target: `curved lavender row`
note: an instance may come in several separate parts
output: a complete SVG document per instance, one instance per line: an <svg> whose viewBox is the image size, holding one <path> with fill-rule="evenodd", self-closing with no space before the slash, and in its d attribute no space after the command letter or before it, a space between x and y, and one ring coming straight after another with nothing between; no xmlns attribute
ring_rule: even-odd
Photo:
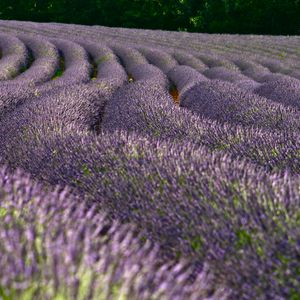
<svg viewBox="0 0 300 300"><path fill-rule="evenodd" d="M180 65L186 65L202 73L203 71L207 69L207 66L202 62L194 56L190 54L183 52L174 52L173 57L177 60Z"/></svg>
<svg viewBox="0 0 300 300"><path fill-rule="evenodd" d="M0 32L0 48L2 52L2 57L0 61L0 80L6 80L13 79L16 75L20 73L21 69L26 67L28 58L28 52L26 47L22 41L16 37L9 35L5 35Z"/></svg>
<svg viewBox="0 0 300 300"><path fill-rule="evenodd" d="M21 81L22 83L27 81L36 84L40 84L49 80L54 76L55 71L58 67L59 63L59 54L57 48L51 43L45 39L33 37L29 37L25 36L20 36L20 38L28 47L32 52L33 57L34 61L30 67L30 68L18 76L15 80L17 82Z"/></svg>
<svg viewBox="0 0 300 300"><path fill-rule="evenodd" d="M192 285L188 280L190 271L184 262L164 264L157 259L158 253L158 248L148 242L142 245L141 240L142 236L137 233L133 226L121 225L116 222L110 222L107 217L97 211L97 205L87 208L80 198L73 195L67 190L52 189L48 191L41 185L33 182L29 177L20 172L12 175L2 168L0 172L0 234L1 238L0 243L1 254L0 259L0 282L1 296L8 300L25 296L31 299L52 299L56 298L71 299L97 299L111 296L129 299L206 299L212 276L202 271ZM226 299L226 293L221 289L208 299Z"/></svg>
<svg viewBox="0 0 300 300"><path fill-rule="evenodd" d="M300 80L288 78L289 79L281 79L265 83L253 91L257 94L283 104L287 106L292 106L300 109Z"/></svg>
<svg viewBox="0 0 300 300"><path fill-rule="evenodd" d="M153 65L146 63L148 64L141 64L133 66L130 70L135 82L144 82L144 84L149 86L158 84L164 88L167 91L170 87L170 83L167 76L157 67Z"/></svg>
<svg viewBox="0 0 300 300"><path fill-rule="evenodd" d="M203 81L208 81L208 79L203 75L190 66L182 65L178 65L180 66L176 66L168 72L168 76L172 82L173 82L180 93L181 94L196 84Z"/></svg>
<svg viewBox="0 0 300 300"><path fill-rule="evenodd" d="M263 77L268 76L271 74L270 71L263 67L258 65L253 65L248 67L242 71L243 75L244 75L258 82L263 82Z"/></svg>
<svg viewBox="0 0 300 300"><path fill-rule="evenodd" d="M117 129L121 129L127 131L133 131L144 134L183 142L190 141L197 145L203 145L214 151L222 151L229 153L238 158L246 158L251 161L268 169L275 169L280 170L288 168L292 173L300 173L299 148L300 139L298 134L292 132L286 133L273 130L271 135L269 131L262 131L257 128L243 127L228 123L223 125L214 121L198 116L187 110L175 106L170 95L158 84L150 87L142 83L134 83L117 91L110 100L107 105L102 124L102 128L108 131L113 131Z"/></svg>
<svg viewBox="0 0 300 300"><path fill-rule="evenodd" d="M91 39L97 40L105 38L110 39L118 39L122 42L130 42L134 44L140 41L149 41L147 44L153 43L159 45L161 44L168 47L173 46L187 50L186 45L188 44L189 48L200 49L206 48L219 50L221 48L226 49L226 53L232 53L243 52L252 57L258 54L267 58L270 56L282 59L286 53L292 60L287 62L292 66L297 58L297 37L258 37L245 38L244 36L214 35L191 33L180 33L156 31L146 30L148 31L128 29L108 29L102 26L95 26L89 27L77 25L57 24L39 24L39 26L31 22L18 22L10 21L5 23L1 22L1 27L11 30L13 27L38 32L45 34L50 34L50 28L53 35L66 37L73 35L91 36ZM276 50L277 54L274 54L272 47ZM249 48L249 40L251 46Z"/></svg>
<svg viewBox="0 0 300 300"><path fill-rule="evenodd" d="M145 236L160 243L166 256L170 257L179 256L191 258L195 263L207 261L216 275L215 282L233 290L232 298L258 299L263 296L274 299L286 298L297 288L297 259L299 248L294 242L300 237L296 217L299 212L300 199L298 191L299 179L292 179L288 176L270 175L248 163L231 159L220 155L212 155L204 148L195 147L192 143L173 144L159 140L146 138L139 135L129 135L125 133L105 133L97 137L74 134L70 136L49 130L39 131L33 128L23 142L31 140L25 150L20 141L14 146L15 152L10 152L12 164L18 163L40 179L53 184L69 185L85 195L92 201L96 201L113 216L125 222L132 221L143 228ZM289 274L284 273L289 269Z"/></svg>
<svg viewBox="0 0 300 300"><path fill-rule="evenodd" d="M229 70L235 71L239 71L239 69L237 65L235 65L235 63L224 58L225 57L220 57L216 55L215 56L200 54L199 54L196 56L210 68L219 67L223 67Z"/></svg>
<svg viewBox="0 0 300 300"><path fill-rule="evenodd" d="M291 70L288 68L286 68L285 64L278 60L279 59L274 60L276 59L266 58L268 59L257 59L256 61L263 66L267 67L271 72L285 74L289 73Z"/></svg>
<svg viewBox="0 0 300 300"><path fill-rule="evenodd" d="M113 46L114 51L122 61L128 74L132 77L134 81L145 81L148 85L152 84L151 82L155 83L159 83L163 88L169 89L169 82L167 76L157 67L153 65L148 63L144 56L142 56L140 52L135 49L131 48L124 48L117 46Z"/></svg>
<svg viewBox="0 0 300 300"><path fill-rule="evenodd" d="M267 68L260 65L256 62L247 58L247 57L242 56L242 57L234 59L233 60L234 64L238 66L242 73L243 73L248 70L255 70L259 69L259 71L263 74L270 74L270 70Z"/></svg>
<svg viewBox="0 0 300 300"><path fill-rule="evenodd" d="M102 128L111 131L117 129L121 129L140 132L143 133L152 133L156 126L162 126L161 122L155 125L152 119L152 116L164 114L167 116L167 112L164 112L165 108L174 106L173 101L167 90L163 88L159 82L153 83L151 80L149 85L144 82L136 82L122 88L116 92L107 104L104 116L102 122ZM165 128L167 129L168 126L166 118ZM148 121L148 117L150 117L149 124Z"/></svg>
<svg viewBox="0 0 300 300"><path fill-rule="evenodd" d="M241 80L233 83L237 86L237 87L245 91L252 93L254 93L255 89L257 89L261 84L253 80L249 79L247 80Z"/></svg>
<svg viewBox="0 0 300 300"><path fill-rule="evenodd" d="M176 60L169 54L162 50L160 50L152 48L139 48L139 50L146 58L151 64L153 64L162 70L166 75L167 72L178 64Z"/></svg>
<svg viewBox="0 0 300 300"><path fill-rule="evenodd" d="M91 66L89 62L88 56L86 50L78 44L67 40L57 39L50 39L50 42L54 44L61 53L63 57L65 68L60 76L54 80L48 82L44 84L44 89L50 89L54 87L88 82L90 80Z"/></svg>
<svg viewBox="0 0 300 300"><path fill-rule="evenodd" d="M23 104L12 113L2 120L3 125L3 129L2 139L3 143L2 147L9 145L16 139L26 137L28 131L31 127L36 128L51 128L54 130L58 129L67 132L83 131L87 133L91 131L98 131L100 122L104 111L105 104L110 97L114 90L108 86L104 86L103 83L93 84L81 84L65 86L57 89L53 89L50 94L46 93L39 97Z"/></svg>
<svg viewBox="0 0 300 300"><path fill-rule="evenodd" d="M127 47L128 48L117 46L119 45L112 45L111 48L114 52L121 60L127 72L127 73L132 74L132 68L140 64L148 64L148 62L146 58L138 51L136 49Z"/></svg>
<svg viewBox="0 0 300 300"><path fill-rule="evenodd" d="M236 60L235 63L240 66L241 69L243 74L261 83L264 83L281 79L288 79L293 80L295 79L287 75L292 74L292 71L286 75L279 72L280 73L273 73L263 65L257 64L257 62L241 60Z"/></svg>
<svg viewBox="0 0 300 300"><path fill-rule="evenodd" d="M219 79L224 81L233 82L248 80L248 79L249 78L244 75L235 71L229 70L228 68L222 67L213 67L208 69L203 72L203 75L211 79Z"/></svg>
<svg viewBox="0 0 300 300"><path fill-rule="evenodd" d="M245 126L255 126L272 130L290 130L299 131L300 127L300 115L297 111L266 99L262 97L247 92L238 88L232 84L215 80L214 81L202 82L197 84L184 93L181 97L180 106L187 108L192 111L208 118L217 120L221 122L226 122L239 124Z"/></svg>
<svg viewBox="0 0 300 300"><path fill-rule="evenodd" d="M279 73L271 73L269 69L255 61L248 61L244 59L237 59L233 61L239 66L241 70L243 75L249 77L258 82L259 83L254 83L250 84L251 88L252 91L254 91L253 87L257 84L256 88L257 88L262 84L268 82L277 80L282 79L289 79L293 80L294 79L286 75Z"/></svg>
<svg viewBox="0 0 300 300"><path fill-rule="evenodd" d="M95 43L80 42L81 45L89 52L92 57L95 67L97 67L97 78L92 78L94 82L98 84L102 83L105 86L110 86L113 90L123 85L127 80L127 75L123 67L119 63L117 59L112 50L105 46L99 45Z"/></svg>
<svg viewBox="0 0 300 300"><path fill-rule="evenodd" d="M260 81L262 84L274 81L281 80L285 80L289 81L289 80L293 81L296 79L287 75L279 73L269 73L271 74L267 74L260 77Z"/></svg>

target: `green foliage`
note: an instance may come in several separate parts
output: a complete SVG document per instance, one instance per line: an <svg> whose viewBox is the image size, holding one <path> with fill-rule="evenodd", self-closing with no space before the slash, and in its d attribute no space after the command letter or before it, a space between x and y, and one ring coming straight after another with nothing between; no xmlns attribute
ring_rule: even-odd
<svg viewBox="0 0 300 300"><path fill-rule="evenodd" d="M142 28L189 31L204 32L237 33L274 34L287 34L294 35L300 33L300 1L296 0L242 0L200 0L137 0L133 1L125 0L88 0L84 1L78 0L20 0L16 1L2 0L0 4L0 19L26 20L44 22L58 22L90 25L97 24L106 26ZM285 59L285 53L281 54L281 59Z"/></svg>
<svg viewBox="0 0 300 300"><path fill-rule="evenodd" d="M63 72L61 69L57 69L53 77L52 76L52 80L54 80L61 76Z"/></svg>
<svg viewBox="0 0 300 300"><path fill-rule="evenodd" d="M85 176L91 176L92 174L91 169L90 171L89 167L85 164L82 165L82 170Z"/></svg>
<svg viewBox="0 0 300 300"><path fill-rule="evenodd" d="M203 243L204 243L202 238L200 236L196 236L198 237L193 238L191 242L191 246L194 251L198 252L202 249Z"/></svg>
<svg viewBox="0 0 300 300"><path fill-rule="evenodd" d="M236 232L236 239L237 237L236 244L236 248L239 249L240 249L251 244L252 240L251 236L245 229L241 229Z"/></svg>

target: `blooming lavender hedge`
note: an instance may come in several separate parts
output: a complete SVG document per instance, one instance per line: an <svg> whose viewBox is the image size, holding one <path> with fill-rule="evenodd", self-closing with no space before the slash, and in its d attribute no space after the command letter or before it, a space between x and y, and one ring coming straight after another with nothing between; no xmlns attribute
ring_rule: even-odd
<svg viewBox="0 0 300 300"><path fill-rule="evenodd" d="M1 238L0 243L1 254L0 259L0 298L5 299L103 299L225 299L228 292L220 288L215 292L212 285L213 277L206 268L191 284L188 279L191 271L186 262L182 261L177 263L171 262L165 264L157 258L159 251L158 247L145 240L132 225L122 225L117 222L111 222L95 205L88 207L86 203L66 189L56 188L50 189L32 181L27 175L18 171L12 175L3 167L0 171L0 234Z"/></svg>
<svg viewBox="0 0 300 300"><path fill-rule="evenodd" d="M299 299L300 212L299 179L300 170L299 101L299 37L283 37L215 35L89 26L11 21L0 21L0 147L0 175L0 287L0 298L7 299L234 299ZM13 68L14 74L7 74L6 67Z"/></svg>
<svg viewBox="0 0 300 300"><path fill-rule="evenodd" d="M0 46L2 57L0 63L0 80L5 80L10 79L14 77L19 73L21 69L25 67L27 62L28 57L28 53L25 45L18 38L7 35L1 34L0 39Z"/></svg>
<svg viewBox="0 0 300 300"><path fill-rule="evenodd" d="M277 80L265 83L254 91L258 94L284 104L287 106L291 106L295 107L299 109L300 107L300 81L296 79L285 79L281 80Z"/></svg>
<svg viewBox="0 0 300 300"><path fill-rule="evenodd" d="M31 50L32 56L32 65L25 71L17 77L15 81L24 83L28 82L33 84L37 84L45 82L49 80L53 77L55 72L59 65L59 54L57 48L51 43L45 39L37 38L32 38L24 36L20 36L21 40L27 45L31 45L26 47Z"/></svg>
<svg viewBox="0 0 300 300"><path fill-rule="evenodd" d="M180 105L211 119L215 119L222 122L231 122L243 125L250 125L275 130L277 129L299 131L300 127L300 116L297 111L258 96L244 91L232 84L216 80L208 82L202 82L195 85L187 91L181 96Z"/></svg>

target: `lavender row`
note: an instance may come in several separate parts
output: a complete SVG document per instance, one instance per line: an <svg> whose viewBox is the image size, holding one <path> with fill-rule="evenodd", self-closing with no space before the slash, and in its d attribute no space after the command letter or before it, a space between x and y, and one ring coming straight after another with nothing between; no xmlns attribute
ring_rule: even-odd
<svg viewBox="0 0 300 300"><path fill-rule="evenodd" d="M101 83L70 85L53 89L50 92L44 93L43 87L38 97L34 97L29 101L23 101L21 105L17 106L11 114L6 114L2 121L3 126L2 135L3 146L9 146L14 140L19 138L23 139L27 135L27 131L32 127L37 128L39 127L72 132L77 131L89 132L99 129L99 123L103 114L106 103L115 89L110 88L112 87ZM19 133L21 137L17 137Z"/></svg>
<svg viewBox="0 0 300 300"><path fill-rule="evenodd" d="M0 119L2 121L7 113L14 111L17 107L40 96L41 94L40 90L31 84L23 85L18 84L20 83L15 83L15 81L4 81L0 83Z"/></svg>
<svg viewBox="0 0 300 300"><path fill-rule="evenodd" d="M113 89L120 87L127 81L127 75L124 69L118 61L118 59L112 51L111 49L106 46L102 46L95 43L85 42L81 41L80 43L88 52L91 56L94 64L94 68L96 68L96 77L92 78L94 83L101 84L101 82L104 86L108 85Z"/></svg>
<svg viewBox="0 0 300 300"><path fill-rule="evenodd" d="M24 83L25 82L29 82L35 84L40 84L44 82L48 81L53 77L55 72L58 67L59 63L59 54L57 48L51 43L45 39L39 38L34 37L20 36L20 39L25 43L32 53L33 57L33 61L29 69L28 69L17 77L15 81Z"/></svg>
<svg viewBox="0 0 300 300"><path fill-rule="evenodd" d="M300 173L299 154L299 139L298 134L290 130L286 132L262 130L252 127L246 127L227 123L221 124L201 116L196 115L186 109L175 106L171 97L159 84L149 86L141 82L142 83L134 83L121 89L115 93L108 103L102 122L102 128L109 131L119 130L132 131L139 133L162 138L174 140L181 142L190 141L195 144L205 146L214 151L220 151L231 154L235 157L242 157L247 159L268 169L275 169L279 170L288 168L292 173ZM282 125L298 121L296 120L291 120L279 119ZM288 109L282 108L282 110L288 112ZM274 120L269 120L269 122L274 122Z"/></svg>
<svg viewBox="0 0 300 300"><path fill-rule="evenodd" d="M288 106L294 107L298 109L300 108L300 80L289 78L285 78L283 79L279 79L274 81L268 82L256 88L254 91L257 94L283 104L283 105Z"/></svg>
<svg viewBox="0 0 300 300"><path fill-rule="evenodd" d="M50 81L45 84L45 88L51 89L51 88L59 86L64 86L74 84L86 83L90 80L91 66L89 62L88 55L84 48L78 44L67 40L59 39L50 39L51 44L52 43L59 49L61 58L63 60L63 64L64 70L60 70L60 74L54 78L55 80Z"/></svg>
<svg viewBox="0 0 300 300"><path fill-rule="evenodd" d="M142 56L140 52L135 49L131 48L123 48L114 46L114 50L117 55L121 58L127 72L132 77L134 81L143 81L150 85L153 83L158 83L167 89L169 88L169 82L167 77L159 68L154 65L148 63L144 56Z"/></svg>
<svg viewBox="0 0 300 300"><path fill-rule="evenodd" d="M153 64L162 70L165 74L179 63L169 54L162 50L151 48L139 48L140 52L144 55L151 64Z"/></svg>
<svg viewBox="0 0 300 300"><path fill-rule="evenodd" d="M121 60L127 72L131 74L132 72L132 68L137 65L149 64L148 63L148 62L144 56L138 51L136 49L117 45L112 45L111 47L114 52Z"/></svg>
<svg viewBox="0 0 300 300"><path fill-rule="evenodd" d="M213 296L207 298L213 289L213 275L207 269L200 272L196 280L192 283L188 281L191 271L186 261L181 261L177 263L171 261L164 263L158 259L159 248L143 238L132 225L122 225L116 222L111 222L103 213L99 213L97 205L89 207L78 197L74 195L68 190L46 188L39 184L33 182L27 175L19 172L11 176L3 167L0 171L0 186L1 190L0 201L0 247L1 251L0 262L1 271L0 276L0 285L1 297L8 299L22 298L39 299L95 299L112 297L121 297L129 299L225 299L227 295L224 289L217 289Z"/></svg>
<svg viewBox="0 0 300 300"><path fill-rule="evenodd" d="M200 148L189 142L178 144L134 134L107 132L96 137L73 133L72 135L39 127L30 129L22 142L16 141L13 146L13 152L8 149L4 158L11 165L17 165L26 169L37 178L49 183L71 186L79 194L88 198L91 203L97 203L113 217L125 222L133 222L143 229L144 237L161 244L163 257L173 258L186 257L193 261L195 276L205 261L208 263L216 277L214 281L231 290L233 298L257 299L263 297L278 299L289 297L296 291L299 278L297 265L299 249L297 241L300 237L297 222L300 201L298 191L299 179L284 175L268 174L264 170L244 161L235 160L222 155L213 155L205 148Z"/></svg>
<svg viewBox="0 0 300 300"><path fill-rule="evenodd" d="M205 55L203 54L198 54L197 57L206 64L209 68L220 67L224 67L229 70L235 71L239 71L239 68L232 62L228 60L223 57L219 57L218 55L209 55L205 53Z"/></svg>
<svg viewBox="0 0 300 300"><path fill-rule="evenodd" d="M239 73L235 71L233 71L225 67L213 67L204 71L203 74L204 75L209 78L212 79L217 79L230 82L235 82L244 80L248 80L248 77L244 76L244 75Z"/></svg>
<svg viewBox="0 0 300 300"><path fill-rule="evenodd" d="M2 53L2 57L0 61L0 80L6 80L13 79L16 75L20 73L21 70L26 68L27 63L28 59L28 52L26 47L22 41L14 36L1 34L0 37L0 48Z"/></svg>
<svg viewBox="0 0 300 300"><path fill-rule="evenodd" d="M177 51L173 53L174 57L180 65L185 65L190 67L201 73L207 69L207 67L202 61L198 59L194 56L188 53L181 51L183 52L179 52Z"/></svg>
<svg viewBox="0 0 300 300"><path fill-rule="evenodd" d="M208 79L203 75L190 66L182 65L178 65L171 69L167 74L170 79L174 84L178 90L180 94L183 94L184 92L198 83L204 81L208 81Z"/></svg>
<svg viewBox="0 0 300 300"><path fill-rule="evenodd" d="M235 85L225 82L214 80L212 81L206 81L198 83L181 95L180 101L180 105L200 115L222 122L234 123L244 126L255 126L272 130L286 130L299 131L300 127L300 115L298 111L271 101L265 98L253 94L236 87Z"/></svg>

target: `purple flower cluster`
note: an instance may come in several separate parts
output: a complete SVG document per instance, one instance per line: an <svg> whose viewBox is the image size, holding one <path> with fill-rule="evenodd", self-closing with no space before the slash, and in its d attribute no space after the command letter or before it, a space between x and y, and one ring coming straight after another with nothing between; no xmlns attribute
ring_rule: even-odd
<svg viewBox="0 0 300 300"><path fill-rule="evenodd" d="M57 298L72 299L94 299L114 297L126 297L126 299L189 299L207 299L208 294L215 294L209 299L225 299L228 293L224 288L213 289L213 276L206 267L191 284L189 280L191 269L185 261L163 263L159 256L159 248L151 243L140 234L133 225L122 225L117 222L110 221L104 214L99 212L97 205L88 206L81 198L75 196L68 190L59 188L47 189L39 184L35 183L25 174L18 172L13 175L1 168L0 173L0 238L0 247L1 251L0 262L0 285L1 297L5 299L14 299L25 296L31 299L53 299Z"/></svg>

